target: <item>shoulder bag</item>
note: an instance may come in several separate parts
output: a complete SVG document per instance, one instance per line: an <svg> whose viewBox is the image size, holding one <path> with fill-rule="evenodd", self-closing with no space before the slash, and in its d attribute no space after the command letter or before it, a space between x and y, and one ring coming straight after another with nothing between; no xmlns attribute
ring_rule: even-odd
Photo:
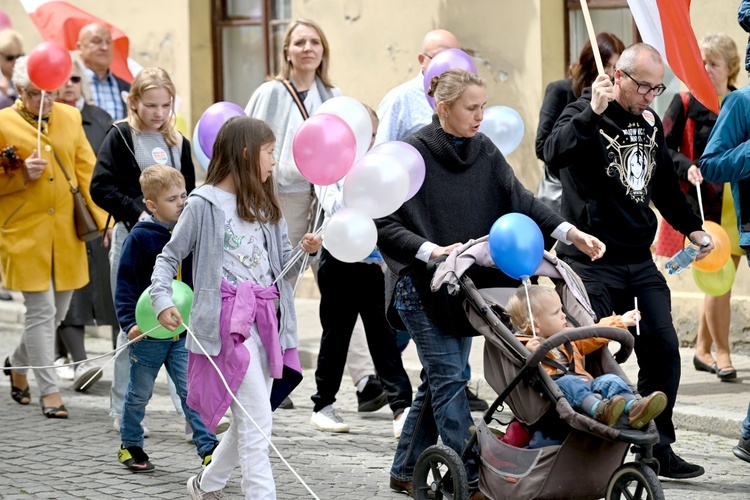
<svg viewBox="0 0 750 500"><path fill-rule="evenodd" d="M57 153L53 151L55 157L67 180L69 182L74 202L74 215L76 231L79 240L86 242L91 241L101 236L101 234L94 218L90 211L86 201L84 197L72 181Z"/></svg>

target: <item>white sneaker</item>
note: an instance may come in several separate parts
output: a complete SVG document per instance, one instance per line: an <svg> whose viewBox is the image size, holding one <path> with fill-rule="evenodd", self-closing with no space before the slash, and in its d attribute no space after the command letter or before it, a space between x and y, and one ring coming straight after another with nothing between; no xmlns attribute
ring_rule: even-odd
<svg viewBox="0 0 750 500"><path fill-rule="evenodd" d="M121 420L120 418L116 418L114 419L113 420L113 427L115 431L119 433L120 431L121 424ZM143 431L143 437L147 439L150 435L150 430L143 424L141 424Z"/></svg>
<svg viewBox="0 0 750 500"><path fill-rule="evenodd" d="M199 485L202 472L199 475L190 477L187 482L187 490L191 500L223 499L224 497L222 491L207 492L201 489Z"/></svg>
<svg viewBox="0 0 750 500"><path fill-rule="evenodd" d="M310 421L313 426L322 431L337 433L345 433L349 432L350 428L337 413L333 405L329 405L317 412L313 412Z"/></svg>
<svg viewBox="0 0 750 500"><path fill-rule="evenodd" d="M225 415L220 420L217 426L215 434L217 435L221 434L225 432L230 428L231 422L229 418Z"/></svg>
<svg viewBox="0 0 750 500"><path fill-rule="evenodd" d="M89 365L86 361L76 366L75 371L75 379L73 387L77 392L83 392L92 387L94 383L102 377L102 370L98 367Z"/></svg>
<svg viewBox="0 0 750 500"><path fill-rule="evenodd" d="M56 365L55 371L58 378L64 380L74 380L75 374L73 367L69 366L64 366L70 361L65 357L58 357L54 362L55 367Z"/></svg>
<svg viewBox="0 0 750 500"><path fill-rule="evenodd" d="M396 417L393 421L393 427L394 437L399 440L410 408L408 407L403 410L403 412Z"/></svg>

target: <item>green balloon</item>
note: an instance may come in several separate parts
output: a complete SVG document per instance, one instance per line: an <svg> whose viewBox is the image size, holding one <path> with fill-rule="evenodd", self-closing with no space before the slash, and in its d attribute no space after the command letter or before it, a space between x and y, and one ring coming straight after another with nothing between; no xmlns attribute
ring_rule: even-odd
<svg viewBox="0 0 750 500"><path fill-rule="evenodd" d="M165 339L173 337L180 334L185 331L185 327L181 325L174 331L170 331L159 324L157 317L152 305L150 295L151 285L141 295L136 305L136 322L141 332L149 332L147 336L158 339ZM190 287L181 281L173 280L172 285L172 301L182 317L185 324L189 326L189 317L192 305L194 294Z"/></svg>
<svg viewBox="0 0 750 500"><path fill-rule="evenodd" d="M736 270L733 260L730 258L722 268L714 272L706 272L698 269L692 265L692 271L694 280L699 289L708 295L715 296L722 296L731 290L735 279Z"/></svg>

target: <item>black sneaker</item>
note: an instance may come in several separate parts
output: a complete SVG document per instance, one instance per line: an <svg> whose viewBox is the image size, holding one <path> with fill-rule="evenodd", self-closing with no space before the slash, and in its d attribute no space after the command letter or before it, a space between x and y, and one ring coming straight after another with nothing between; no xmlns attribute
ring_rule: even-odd
<svg viewBox="0 0 750 500"><path fill-rule="evenodd" d="M359 412L373 412L381 408L387 404L387 398L383 390L382 384L380 382L377 377L370 376L362 392L357 391L358 409Z"/></svg>
<svg viewBox="0 0 750 500"><path fill-rule="evenodd" d="M151 463L148 456L141 447L135 446L125 448L122 443L118 451L118 461L127 467L131 472L138 473L149 473L154 471L155 467Z"/></svg>
<svg viewBox="0 0 750 500"><path fill-rule="evenodd" d="M736 457L741 459L747 462L750 462L750 439L740 438L738 445L733 448L733 453Z"/></svg>
<svg viewBox="0 0 750 500"><path fill-rule="evenodd" d="M666 455L655 457L659 462L660 467L659 476L676 479L683 479L694 478L703 475L705 472L704 468L698 465L687 462L677 455L670 449Z"/></svg>
<svg viewBox="0 0 750 500"><path fill-rule="evenodd" d="M465 392L469 402L470 411L477 411L484 412L488 410L489 406L487 402L481 399L475 394L470 391L468 387L466 387Z"/></svg>

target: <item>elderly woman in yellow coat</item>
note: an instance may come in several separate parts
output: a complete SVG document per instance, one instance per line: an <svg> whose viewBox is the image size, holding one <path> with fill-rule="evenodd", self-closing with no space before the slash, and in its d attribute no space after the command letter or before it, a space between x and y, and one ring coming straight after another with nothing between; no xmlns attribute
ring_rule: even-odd
<svg viewBox="0 0 750 500"><path fill-rule="evenodd" d="M3 168L0 172L0 262L5 287L22 292L27 312L20 344L5 361L5 374L11 378L11 397L20 404L30 404L31 398L25 369L9 370L10 366L52 366L54 359L54 338L56 325L65 317L73 291L85 285L89 278L85 243L78 239L75 226L73 196L60 163L84 196L100 228L106 225L106 214L94 205L89 194L89 185L95 162L95 156L85 136L80 113L75 108L54 102L57 93L47 94L42 102L41 91L30 82L27 69L27 58L21 57L14 67L13 80L21 96L13 106L0 110L0 159ZM63 404L54 370L50 368L34 368L43 413L48 418L68 418L68 412ZM40 107L42 116L41 151L37 151L37 123Z"/></svg>

